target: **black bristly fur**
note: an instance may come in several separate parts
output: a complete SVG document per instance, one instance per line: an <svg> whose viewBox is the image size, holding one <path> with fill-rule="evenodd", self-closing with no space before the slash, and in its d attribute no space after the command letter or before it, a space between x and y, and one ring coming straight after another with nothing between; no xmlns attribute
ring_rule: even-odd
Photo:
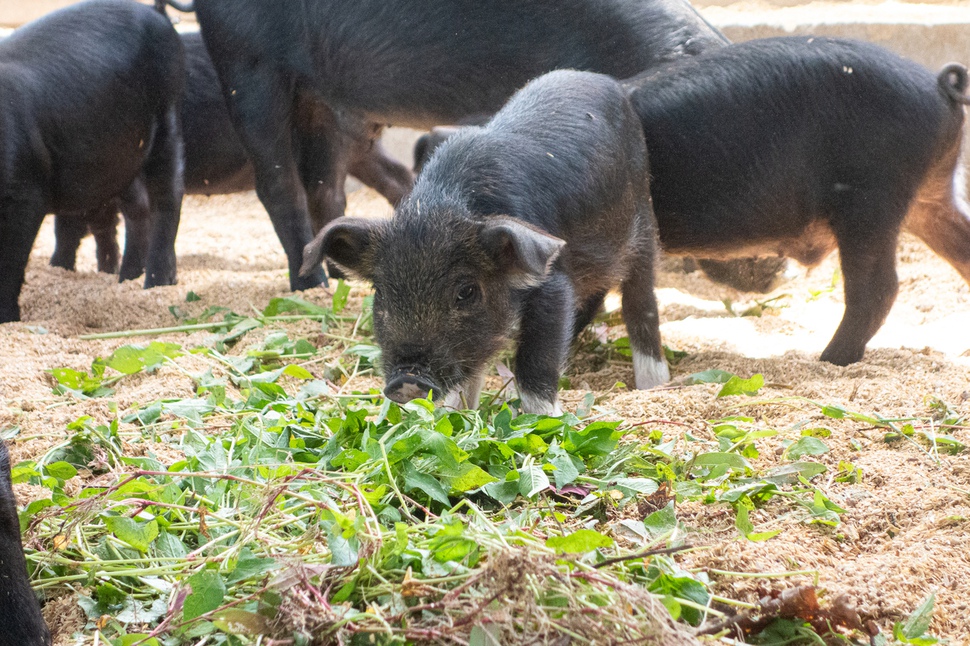
<svg viewBox="0 0 970 646"><path fill-rule="evenodd" d="M151 232L147 263L146 286L175 283L175 242L182 195L181 172L183 162L179 112L184 74L182 48L177 35L168 20L149 7L123 0L90 0L59 10L24 26L0 43L0 196L0 322L20 320L18 299L30 250L44 215L50 212L81 212L99 208L140 179L151 201Z"/></svg>
<svg viewBox="0 0 970 646"><path fill-rule="evenodd" d="M232 123L216 72L207 53L200 32L180 33L185 55L186 76L184 102L181 110L185 160L184 183L186 194L210 195L252 190L255 185L253 168ZM136 184L118 200L87 214L60 214L55 217L56 248L50 264L73 270L78 246L89 228L96 238L99 271L117 272L119 251L116 239L117 210L124 212L126 224L126 239L124 259L121 266L121 280L135 279L143 273L148 246L148 198L142 185ZM324 209L330 198L326 182L321 182L322 165L328 161L328 130L334 117L326 107L306 104L301 108L305 118L295 132L295 153L299 159L300 175L308 196L308 207L312 213ZM367 140L350 142L349 172L396 204L411 187L412 175L388 158L380 145Z"/></svg>
<svg viewBox="0 0 970 646"><path fill-rule="evenodd" d="M392 385L402 375L413 375L444 396L461 387L471 391L489 360L519 327L515 372L524 404L535 412L555 411L557 382L579 317L596 310L607 290L622 283L633 349L657 362L662 362L652 280L654 241L646 157L640 125L618 83L603 75L562 70L548 74L528 84L485 126L462 131L442 145L423 172L413 190L388 223L342 217L325 230L308 246L305 268L312 269L326 255L375 283L375 335L382 349L385 375ZM456 303L455 294L467 284L475 284L481 295L472 303Z"/></svg>
<svg viewBox="0 0 970 646"><path fill-rule="evenodd" d="M820 37L792 37L749 41L686 58L628 81L633 104L641 119L651 160L651 186L661 246L666 252L716 258L778 253L812 266L838 246L845 283L846 312L836 334L820 358L842 366L862 359L866 344L884 322L897 293L895 258L898 233L902 227L921 237L970 281L970 218L957 171L964 114L961 99L967 77L951 65L938 75L873 44Z"/></svg>
<svg viewBox="0 0 970 646"><path fill-rule="evenodd" d="M16 501L11 483L11 469L8 452L4 443L0 439L0 646L51 646L51 637L40 611L38 600L30 585L21 540L20 523L16 507Z"/></svg>
<svg viewBox="0 0 970 646"><path fill-rule="evenodd" d="M350 141L373 138L384 124L429 127L499 110L510 95L531 79L553 69L574 68L626 77L671 59L728 42L684 0L362 0L304 0L281 11L279 0L196 0L195 6L202 33L220 78L235 123L254 163L258 195L270 216L289 261L291 289L308 289L324 281L322 269L298 275L303 249L317 231L344 212L343 188ZM329 192L327 203L310 219L288 126L301 120L297 107L302 96L323 100L338 116L330 130L331 145L321 163L320 180Z"/></svg>

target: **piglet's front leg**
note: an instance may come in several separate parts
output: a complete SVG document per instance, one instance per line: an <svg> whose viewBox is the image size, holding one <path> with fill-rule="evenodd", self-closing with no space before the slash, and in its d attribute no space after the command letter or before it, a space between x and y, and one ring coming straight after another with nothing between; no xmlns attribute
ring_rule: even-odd
<svg viewBox="0 0 970 646"><path fill-rule="evenodd" d="M557 416L563 414L557 400L559 376L567 358L575 313L575 297L571 283L565 275L554 271L542 285L534 290L526 300L522 313L518 346L515 362L515 373L523 411L527 413Z"/></svg>
<svg viewBox="0 0 970 646"><path fill-rule="evenodd" d="M479 406L481 390L484 384L485 372L479 372L470 377L458 388L450 392L445 399L443 405L446 407L461 410L476 410Z"/></svg>

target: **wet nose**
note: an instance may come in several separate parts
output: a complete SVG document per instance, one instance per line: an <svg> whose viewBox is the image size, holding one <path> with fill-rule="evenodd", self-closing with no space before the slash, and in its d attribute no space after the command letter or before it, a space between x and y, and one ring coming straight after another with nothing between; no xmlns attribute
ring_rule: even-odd
<svg viewBox="0 0 970 646"><path fill-rule="evenodd" d="M417 375L406 374L395 376L388 382L384 390L385 396L399 404L403 404L418 398L426 398L434 388L433 384L428 380Z"/></svg>

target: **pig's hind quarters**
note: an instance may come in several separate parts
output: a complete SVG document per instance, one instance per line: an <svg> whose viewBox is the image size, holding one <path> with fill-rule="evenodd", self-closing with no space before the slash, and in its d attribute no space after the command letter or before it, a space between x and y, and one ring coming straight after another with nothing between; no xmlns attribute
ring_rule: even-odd
<svg viewBox="0 0 970 646"><path fill-rule="evenodd" d="M845 314L833 339L820 358L841 366L861 360L865 346L885 320L895 299L898 288L895 260L898 232L894 229L884 230L849 231L835 226L845 283ZM903 229L916 235L957 270L970 285L970 210L966 198L966 168L960 164L960 150L961 128L953 138L955 143L927 174L909 205L902 225ZM897 201L883 199L883 210L897 210L902 208ZM867 208L879 200L870 195ZM856 222L865 223L868 218L859 218Z"/></svg>
<svg viewBox="0 0 970 646"><path fill-rule="evenodd" d="M964 95L970 82L966 68L958 64L949 64L942 69L937 78L941 92L952 102L953 120L944 136L944 143L948 143L946 152L932 168L919 188L903 224L903 229L921 238L930 248L953 266L970 285L970 204L967 199L967 177L966 166L968 161L965 148L961 153L961 142L964 138L964 120L963 105L970 105L970 97Z"/></svg>

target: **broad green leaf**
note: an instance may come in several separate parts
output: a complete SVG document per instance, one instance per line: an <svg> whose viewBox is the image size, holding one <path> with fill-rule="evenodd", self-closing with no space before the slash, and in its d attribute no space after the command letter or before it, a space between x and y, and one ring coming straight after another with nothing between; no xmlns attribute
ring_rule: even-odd
<svg viewBox="0 0 970 646"><path fill-rule="evenodd" d="M548 445L540 436L531 433L522 437L508 439L508 446L515 451L530 455L542 455L547 451Z"/></svg>
<svg viewBox="0 0 970 646"><path fill-rule="evenodd" d="M694 579L687 573L669 574L663 571L649 586L650 591L659 594L667 594L677 598L687 599L702 607L708 605L710 594L704 584ZM701 610L682 604L681 611L683 619L689 623L696 625L702 617Z"/></svg>
<svg viewBox="0 0 970 646"><path fill-rule="evenodd" d="M785 457L792 460L796 460L806 455L821 455L826 453L830 450L827 444L818 438L811 436L803 436L787 448L785 452Z"/></svg>
<svg viewBox="0 0 970 646"><path fill-rule="evenodd" d="M469 635L468 642L469 646L502 646L501 635L499 627L491 623L483 623L485 624L476 623L472 628Z"/></svg>
<svg viewBox="0 0 970 646"><path fill-rule="evenodd" d="M752 396L757 394L764 384L764 377L760 374L756 374L748 379L743 379L734 375L726 382L717 395L718 398L723 397L743 394L748 396Z"/></svg>
<svg viewBox="0 0 970 646"><path fill-rule="evenodd" d="M313 375L303 367L294 364L290 364L285 367L282 372L286 375L301 380L313 380Z"/></svg>
<svg viewBox="0 0 970 646"><path fill-rule="evenodd" d="M533 464L519 470L519 480L518 485L519 493L526 498L530 498L537 493L549 488L550 484L548 477L542 468Z"/></svg>
<svg viewBox="0 0 970 646"><path fill-rule="evenodd" d="M476 465L469 463L463 463L459 475L451 481L452 489L458 492L465 492L482 487L487 484L498 481L497 479Z"/></svg>
<svg viewBox="0 0 970 646"><path fill-rule="evenodd" d="M221 340L224 343L230 342L240 338L250 331L257 328L262 327L263 324L258 320L253 318L245 318L234 325L229 331Z"/></svg>
<svg viewBox="0 0 970 646"><path fill-rule="evenodd" d="M183 621L190 621L202 615L218 608L223 602L226 592L225 584L218 572L211 570L205 570L195 574L188 579L192 592L185 599L183 607Z"/></svg>
<svg viewBox="0 0 970 646"><path fill-rule="evenodd" d="M450 471L456 471L459 467L459 462L462 462L468 458L468 454L458 447L454 441L437 431L429 431L424 436L420 448L421 450L431 454L440 461L440 466Z"/></svg>
<svg viewBox="0 0 970 646"><path fill-rule="evenodd" d="M597 532L593 530L585 529L581 529L568 535L551 537L546 540L546 546L556 550L559 553L585 553L600 548L613 546L614 542L613 539Z"/></svg>
<svg viewBox="0 0 970 646"><path fill-rule="evenodd" d="M794 463L776 467L768 471L763 480L779 485L797 482L799 477L809 480L814 477L827 471L827 467L823 464L815 462L794 462Z"/></svg>
<svg viewBox="0 0 970 646"><path fill-rule="evenodd" d="M74 466L67 462L59 461L46 465L44 468L47 474L60 480L65 481L69 480L77 475L77 470Z"/></svg>
<svg viewBox="0 0 970 646"><path fill-rule="evenodd" d="M280 567L276 560L272 558L262 558L254 557L248 549L244 549L242 554L235 567L227 579L227 584L231 584L259 577Z"/></svg>
<svg viewBox="0 0 970 646"><path fill-rule="evenodd" d="M915 609L913 613L909 615L905 621L894 625L894 637L899 641L906 644L913 644L919 646L927 646L938 643L939 640L926 634L931 623L935 599L935 593L931 593L920 606Z"/></svg>
<svg viewBox="0 0 970 646"><path fill-rule="evenodd" d="M632 494L643 494L648 495L652 494L658 490L659 484L655 480L644 478L617 478L610 481L611 485L619 489L628 491Z"/></svg>
<svg viewBox="0 0 970 646"><path fill-rule="evenodd" d="M650 514L643 521L646 530L655 537L664 535L672 531L676 528L677 522L673 501L671 501L665 507Z"/></svg>
<svg viewBox="0 0 970 646"><path fill-rule="evenodd" d="M339 279L332 298L332 309L335 314L339 314L342 312L346 305L350 291L350 288L343 279Z"/></svg>
<svg viewBox="0 0 970 646"><path fill-rule="evenodd" d="M733 378L735 378L735 374L722 370L713 369L689 375L686 379L686 384L691 385L710 383L725 384Z"/></svg>
<svg viewBox="0 0 970 646"><path fill-rule="evenodd" d="M359 541L354 537L346 537L340 525L334 524L328 532L327 537L328 546L331 552L331 564L335 566L344 566L348 567L355 566L358 561L358 553Z"/></svg>
<svg viewBox="0 0 970 646"><path fill-rule="evenodd" d="M755 533L753 525L750 521L748 509L746 505L742 504L736 508L736 526L740 533L748 540L754 542L763 542L779 534L782 530L777 530Z"/></svg>
<svg viewBox="0 0 970 646"><path fill-rule="evenodd" d="M292 312L314 316L324 316L330 313L328 309L308 302L301 298L297 297L286 297L282 298L272 298L262 314L267 317L276 316L283 313Z"/></svg>
<svg viewBox="0 0 970 646"><path fill-rule="evenodd" d="M417 490L422 491L432 499L440 503L446 507L450 507L451 503L448 497L448 493L437 479L430 475L420 472L408 461L401 462L404 479L405 488L410 491Z"/></svg>
<svg viewBox="0 0 970 646"><path fill-rule="evenodd" d="M183 558L187 555L188 551L184 543L171 533L162 531L156 540L155 545L158 556L172 558Z"/></svg>
<svg viewBox="0 0 970 646"><path fill-rule="evenodd" d="M580 459L569 455L563 451L558 447L554 451L550 451L547 455L548 463L553 465L555 469L552 474L556 484L556 488L559 489L575 481L580 474L581 470L585 471L585 467Z"/></svg>
<svg viewBox="0 0 970 646"><path fill-rule="evenodd" d="M140 646L159 646L159 643L157 639L147 634L138 633L134 634L128 634L123 636L116 642L118 646L132 646L136 644Z"/></svg>
<svg viewBox="0 0 970 646"><path fill-rule="evenodd" d="M122 346L115 350L106 362L108 366L124 374L134 374L143 370L152 371L164 362L166 358L175 358L182 355L182 349L179 344L154 341L147 346L128 345Z"/></svg>
<svg viewBox="0 0 970 646"><path fill-rule="evenodd" d="M519 484L517 480L515 481L501 481L488 484L483 487L483 491L492 498L501 503L507 505L512 503L517 497L519 493Z"/></svg>
<svg viewBox="0 0 970 646"><path fill-rule="evenodd" d="M213 622L219 629L232 634L255 635L263 635L268 634L270 627L269 621L261 615L238 608L230 608L217 613Z"/></svg>
<svg viewBox="0 0 970 646"><path fill-rule="evenodd" d="M131 597L125 599L121 610L115 611L114 618L121 623L126 624L149 624L157 621L166 614L168 605L166 599L156 599L149 604L145 604Z"/></svg>
<svg viewBox="0 0 970 646"><path fill-rule="evenodd" d="M139 522L134 519L122 516L106 516L104 520L107 527L117 538L143 553L147 552L152 542L159 534L159 529L157 521L153 520L146 523Z"/></svg>
<svg viewBox="0 0 970 646"><path fill-rule="evenodd" d="M616 422L596 422L579 431L567 430L561 447L569 453L582 457L600 456L609 454L616 448L620 434L614 430L620 424Z"/></svg>

